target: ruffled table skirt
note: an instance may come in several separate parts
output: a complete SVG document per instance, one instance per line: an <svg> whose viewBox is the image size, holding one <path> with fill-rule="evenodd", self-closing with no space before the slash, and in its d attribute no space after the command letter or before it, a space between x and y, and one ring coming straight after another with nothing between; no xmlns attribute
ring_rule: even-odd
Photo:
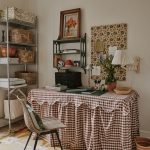
<svg viewBox="0 0 150 150"><path fill-rule="evenodd" d="M42 117L54 116L61 120L67 127L65 129L61 129L60 134L61 141L64 148L75 150L135 150L135 145L134 138L139 135L139 130L138 107L138 95L134 90L128 95L116 95L115 93L111 92L98 96L86 95L76 94L57 92L41 89L35 89L31 90L28 96L28 100L32 105L34 110ZM50 136L47 136L47 139L50 143Z"/></svg>

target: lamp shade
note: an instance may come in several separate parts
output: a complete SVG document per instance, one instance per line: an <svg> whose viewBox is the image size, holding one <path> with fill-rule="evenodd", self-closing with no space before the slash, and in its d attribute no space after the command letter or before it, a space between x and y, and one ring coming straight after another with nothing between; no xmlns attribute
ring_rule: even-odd
<svg viewBox="0 0 150 150"><path fill-rule="evenodd" d="M112 64L117 65L122 65L123 66L131 64L131 61L130 61L128 56L127 55L126 50L116 50L114 57L113 56Z"/></svg>

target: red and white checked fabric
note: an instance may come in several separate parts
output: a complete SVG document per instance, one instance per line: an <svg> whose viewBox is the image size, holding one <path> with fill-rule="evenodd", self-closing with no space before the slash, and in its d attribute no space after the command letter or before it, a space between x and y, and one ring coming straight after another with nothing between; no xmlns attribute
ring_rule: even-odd
<svg viewBox="0 0 150 150"><path fill-rule="evenodd" d="M32 105L34 110L42 117L54 116L61 120L67 127L61 130L61 134L60 134L63 147L68 149L75 150L134 150L135 146L134 137L139 135L139 130L138 107L138 95L134 90L128 95L117 95L112 92L106 93L100 96L84 95L80 94L76 94L57 92L52 91L43 89L34 89L29 92L28 96L28 100ZM48 135L48 141L50 141L50 137Z"/></svg>

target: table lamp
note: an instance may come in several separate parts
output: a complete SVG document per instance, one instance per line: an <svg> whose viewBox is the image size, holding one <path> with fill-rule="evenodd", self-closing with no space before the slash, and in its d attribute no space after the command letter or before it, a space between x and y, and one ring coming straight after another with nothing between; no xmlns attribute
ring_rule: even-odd
<svg viewBox="0 0 150 150"><path fill-rule="evenodd" d="M133 60L127 55L126 50L116 50L112 61L112 64L117 65L122 65L120 66L127 70L131 70L137 72L137 74L140 70L140 59L139 57L135 57Z"/></svg>

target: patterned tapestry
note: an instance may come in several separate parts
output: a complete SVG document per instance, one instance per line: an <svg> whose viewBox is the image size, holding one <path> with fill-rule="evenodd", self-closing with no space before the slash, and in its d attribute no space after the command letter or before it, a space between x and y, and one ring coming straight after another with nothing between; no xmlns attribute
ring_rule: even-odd
<svg viewBox="0 0 150 150"><path fill-rule="evenodd" d="M93 66L99 66L100 55L98 54L108 55L108 51L110 46L113 47L113 46L117 46L117 49L121 49L122 50L127 49L127 24L123 23L121 24L115 24L109 25L95 26L91 27L91 62ZM117 80L126 80L126 72L124 68L118 67L116 70L116 76ZM106 74L101 66L100 76L96 76L92 75L92 79L105 79Z"/></svg>

